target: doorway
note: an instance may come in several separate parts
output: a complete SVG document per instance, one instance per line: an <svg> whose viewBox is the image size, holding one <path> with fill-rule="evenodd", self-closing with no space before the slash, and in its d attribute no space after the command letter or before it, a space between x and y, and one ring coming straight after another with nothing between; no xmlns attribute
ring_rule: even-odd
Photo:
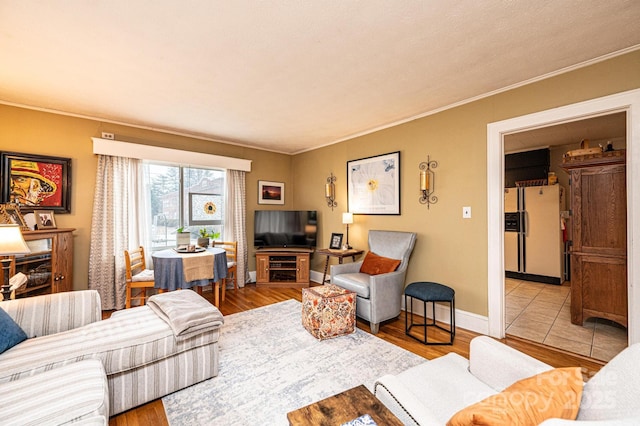
<svg viewBox="0 0 640 426"><path fill-rule="evenodd" d="M508 231L505 235L505 332L507 336L514 336L607 362L627 346L628 337L626 328L606 319L589 318L581 326L571 323L571 292L569 247L571 220L569 175L562 167L564 154L569 151L579 149L583 140L590 146L619 151L626 149L626 112L610 114L536 129L513 133L504 136L505 163L508 167L517 159L522 160L505 173L505 211L512 211L514 196L519 194L526 208L527 234ZM521 263L517 262L518 253L522 255ZM518 180L513 177L534 179ZM517 272L520 265L524 270Z"/></svg>
<svg viewBox="0 0 640 426"><path fill-rule="evenodd" d="M633 246L633 241L640 241L640 230L634 223L640 223L640 200L632 195L637 193L640 187L636 182L640 182L640 113L640 89L609 96L494 123L488 125L487 145L488 257L488 287L489 335L499 338L505 337L506 322L504 264L504 139L506 135L568 123L579 120L621 112L626 116L627 164L627 190L628 228L627 237L629 321L628 334L628 345L640 341L640 316L635 308L640 307L640 291L635 290L640 282L638 273L634 271L633 265L640 264L640 251Z"/></svg>

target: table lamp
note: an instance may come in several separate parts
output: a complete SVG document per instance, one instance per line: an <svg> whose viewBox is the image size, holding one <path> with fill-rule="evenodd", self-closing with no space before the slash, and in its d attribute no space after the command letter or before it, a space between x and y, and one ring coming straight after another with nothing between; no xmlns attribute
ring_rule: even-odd
<svg viewBox="0 0 640 426"><path fill-rule="evenodd" d="M342 223L347 225L346 226L346 244L345 244L347 249L351 249L352 248L349 244L349 224L353 224L353 213L348 212L344 212L342 216Z"/></svg>
<svg viewBox="0 0 640 426"><path fill-rule="evenodd" d="M4 279L1 290L3 296L3 300L9 300L11 294L10 273L10 268L12 260L10 256L20 254L30 253L30 250L23 238L19 225L10 225L0 224L0 256L7 256L1 260L4 275Z"/></svg>

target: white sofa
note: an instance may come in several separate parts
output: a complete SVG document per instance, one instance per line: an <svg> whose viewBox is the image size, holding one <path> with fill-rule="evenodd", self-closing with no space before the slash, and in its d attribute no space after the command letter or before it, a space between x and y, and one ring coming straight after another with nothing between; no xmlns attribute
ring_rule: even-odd
<svg viewBox="0 0 640 426"><path fill-rule="evenodd" d="M386 375L377 380L374 386L375 395L406 425L444 425L458 411L503 390L517 381L551 369L552 367L486 336L473 338L470 347L470 359L451 353L407 370L397 375ZM544 426L595 425L640 425L640 343L625 349L585 383L578 416L576 421L553 419L543 422Z"/></svg>
<svg viewBox="0 0 640 426"><path fill-rule="evenodd" d="M0 308L5 310L27 335L28 339L0 355L0 393L13 386L19 386L22 380L31 379L38 382L43 375L61 368L95 369L95 365L82 360L98 360L102 365L108 387L107 415L114 415L217 375L218 371L218 337L223 318L216 308L196 293L188 290L160 294L152 297L145 306L115 312L109 319L103 321L99 294L93 290L54 294L0 302ZM178 329L171 321L175 313L184 316L189 314L197 327ZM153 303L159 301L176 308L164 318ZM65 399L65 389L57 389L55 385L48 390L58 392L60 405ZM103 387L99 382L94 382L94 390ZM38 389L31 389L32 393L38 394Z"/></svg>

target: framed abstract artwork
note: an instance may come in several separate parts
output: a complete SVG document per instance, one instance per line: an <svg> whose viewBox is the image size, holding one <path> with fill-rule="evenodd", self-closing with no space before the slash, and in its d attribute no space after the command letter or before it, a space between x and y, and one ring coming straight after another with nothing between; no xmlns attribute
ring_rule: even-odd
<svg viewBox="0 0 640 426"><path fill-rule="evenodd" d="M0 157L0 183L1 187L0 196L0 203L12 203L18 205L23 212L30 212L35 209L44 208L60 213L70 213L71 183L71 158L66 158L7 152L1 152Z"/></svg>
<svg viewBox="0 0 640 426"><path fill-rule="evenodd" d="M354 214L387 215L400 215L400 151L349 161L347 161L347 183L348 211Z"/></svg>

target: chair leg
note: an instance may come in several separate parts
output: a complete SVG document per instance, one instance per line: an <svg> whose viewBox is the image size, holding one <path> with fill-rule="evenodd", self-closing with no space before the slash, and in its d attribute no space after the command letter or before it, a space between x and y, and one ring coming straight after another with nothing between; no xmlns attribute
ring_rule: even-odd
<svg viewBox="0 0 640 426"><path fill-rule="evenodd" d="M125 307L126 309L131 308L131 287L128 285L127 284L126 291L126 298Z"/></svg>
<svg viewBox="0 0 640 426"><path fill-rule="evenodd" d="M370 325L371 333L375 335L376 334L378 334L379 330L379 323L371 323L370 321Z"/></svg>

